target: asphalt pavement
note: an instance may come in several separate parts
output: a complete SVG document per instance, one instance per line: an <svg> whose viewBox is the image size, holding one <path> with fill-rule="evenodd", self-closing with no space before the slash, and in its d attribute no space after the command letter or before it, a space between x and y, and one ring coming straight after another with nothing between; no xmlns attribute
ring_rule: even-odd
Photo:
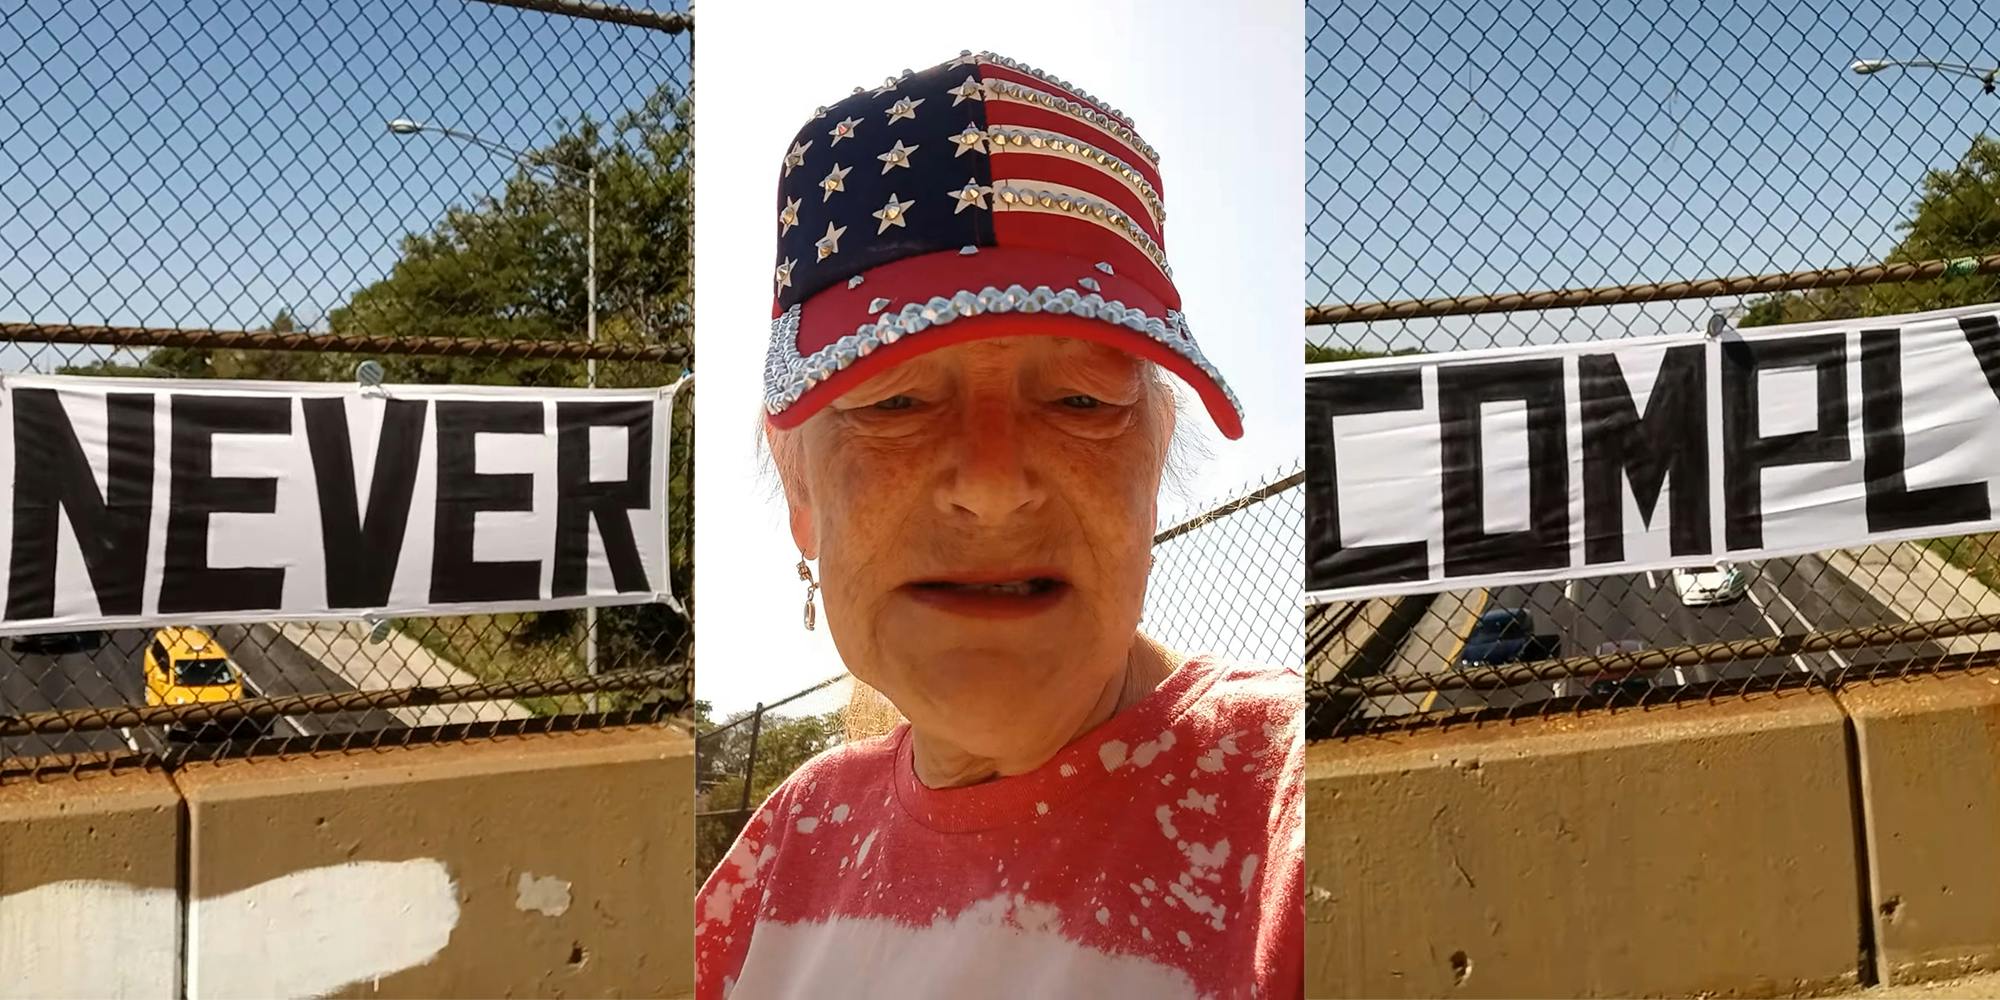
<svg viewBox="0 0 2000 1000"><path fill-rule="evenodd" d="M1537 634L1557 634L1563 656L1587 655L1605 643L1633 640L1650 649L1898 622L1903 620L1862 587L1815 555L1742 565L1752 576L1745 596L1726 604L1690 608L1680 602L1667 572L1500 587L1451 604L1438 614L1450 622L1446 636L1428 636L1416 656L1400 656L1391 673L1444 670L1479 610L1526 608L1534 617ZM1921 643L1738 661L1655 675L1653 684L1725 685L1789 673L1834 676L1847 669L1912 657L1937 657L1946 652L1938 643ZM1399 715L1444 708L1510 707L1578 693L1573 682L1546 681L1488 690L1461 689L1393 695L1373 699L1364 710L1368 715Z"/></svg>
<svg viewBox="0 0 2000 1000"><path fill-rule="evenodd" d="M145 704L142 656L152 632L146 629L117 629L104 632L104 641L94 649L50 655L17 651L10 640L0 640L0 714ZM269 625L213 627L212 631L242 672L246 697L354 690L354 686L333 669L305 652ZM0 758L164 748L163 734L152 726L132 729L49 734L0 739ZM302 736L402 727L390 713L375 711L281 718L272 726L272 736Z"/></svg>
<svg viewBox="0 0 2000 1000"><path fill-rule="evenodd" d="M95 649L52 655L18 652L11 640L0 640L0 714L18 714L66 708L144 704L144 687L140 658L151 633L147 630L123 629L106 631L103 643ZM0 757L10 758L48 754L84 753L132 749L127 737L114 729L72 733L46 734L0 739Z"/></svg>

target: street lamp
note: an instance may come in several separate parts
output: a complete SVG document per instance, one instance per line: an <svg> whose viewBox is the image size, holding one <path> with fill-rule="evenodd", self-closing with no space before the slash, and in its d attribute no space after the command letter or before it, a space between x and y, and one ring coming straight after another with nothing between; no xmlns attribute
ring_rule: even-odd
<svg viewBox="0 0 2000 1000"><path fill-rule="evenodd" d="M577 189L573 181L565 181L559 172L564 170L583 175L586 183L583 188L587 201L587 259L586 292L587 298L586 341L594 344L596 332L596 289L595 234L596 224L595 163L584 169L542 159L469 132L405 118L395 118L386 123L391 134L407 136L428 132L477 146L497 155L504 156L529 169L545 169L555 172L555 181ZM587 358L587 378L589 386L595 385L595 358Z"/></svg>
<svg viewBox="0 0 2000 1000"><path fill-rule="evenodd" d="M552 171L555 182L576 189L574 182L564 180L559 171L566 170L584 175L587 210L586 341L594 345L596 337L597 274L595 253L596 203L595 183L596 171L594 159L586 170L545 160L466 131L400 117L387 122L387 128L393 135L410 136L428 132L473 145L532 169L540 168ZM586 608L586 671L591 676L598 674L598 648L596 607ZM596 358L586 358L587 386L595 387ZM590 695L592 710L596 709L596 695Z"/></svg>
<svg viewBox="0 0 2000 1000"><path fill-rule="evenodd" d="M1996 77L2000 77L2000 67L1981 68L1962 64L1923 60L1897 60L1870 59L1854 61L1849 68L1854 74L1868 76L1889 68L1926 69L1947 74L1971 77L1980 81L1985 93L1996 93Z"/></svg>

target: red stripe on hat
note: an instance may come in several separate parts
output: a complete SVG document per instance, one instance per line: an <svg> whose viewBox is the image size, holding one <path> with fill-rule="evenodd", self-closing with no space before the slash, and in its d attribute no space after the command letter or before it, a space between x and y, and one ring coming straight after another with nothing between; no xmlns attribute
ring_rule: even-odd
<svg viewBox="0 0 2000 1000"><path fill-rule="evenodd" d="M994 212L995 235L1003 246L1040 248L1052 253L1063 254L1081 261L1076 277L1103 277L1092 265L1099 261L1111 264L1115 274L1135 281L1170 308L1180 309L1180 298L1171 281L1148 256L1125 237L1097 223L1079 217L1036 211L1011 210Z"/></svg>
<svg viewBox="0 0 2000 1000"><path fill-rule="evenodd" d="M1031 128L1064 134L1092 145L1118 158L1139 172L1164 199L1165 191L1158 173L1151 163L1117 138L1084 120L1037 106L1005 100L994 99L985 101L987 124Z"/></svg>
<svg viewBox="0 0 2000 1000"><path fill-rule="evenodd" d="M1017 147L1009 146L1006 151L992 155L991 173L995 181L1005 180L1059 185L1083 191L1112 204L1126 212L1157 242L1163 242L1163 236L1144 200L1130 188L1102 168L1075 160L1038 152L1028 148L1017 152Z"/></svg>
<svg viewBox="0 0 2000 1000"><path fill-rule="evenodd" d="M1040 77L988 61L981 61L982 79L1001 79L1038 89L1067 99L1091 108L1130 128L1128 120L1087 96L1078 94Z"/></svg>
<svg viewBox="0 0 2000 1000"><path fill-rule="evenodd" d="M888 300L887 311L896 311L911 303L923 304L933 297L950 298L959 291L978 292L989 286L1004 290L1016 284L1032 289L1038 285L1092 291L1076 282L1084 276L1096 280L1099 294L1165 320L1165 309L1178 307L1178 300L1162 301L1137 271L1106 275L1092 267L1096 259L1084 260L1060 251L990 247L968 256L955 252L929 254L895 261L868 271L864 283L852 289L840 282L811 297L803 306L796 347L800 356L807 356L879 317L880 313L869 308L877 298Z"/></svg>

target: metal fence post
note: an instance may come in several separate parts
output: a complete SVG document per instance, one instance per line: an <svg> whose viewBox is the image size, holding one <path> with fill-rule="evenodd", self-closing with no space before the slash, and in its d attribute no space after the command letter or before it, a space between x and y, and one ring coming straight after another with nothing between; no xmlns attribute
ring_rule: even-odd
<svg viewBox="0 0 2000 1000"><path fill-rule="evenodd" d="M750 807L750 796L757 756L757 750L761 727L761 718L765 707L760 701L753 710L750 738L750 746L744 776L744 783L738 810L746 814Z"/></svg>

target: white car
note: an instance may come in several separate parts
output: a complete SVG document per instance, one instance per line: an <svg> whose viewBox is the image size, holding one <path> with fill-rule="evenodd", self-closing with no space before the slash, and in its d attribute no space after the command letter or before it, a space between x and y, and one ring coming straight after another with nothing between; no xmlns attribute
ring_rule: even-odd
<svg viewBox="0 0 2000 1000"><path fill-rule="evenodd" d="M1672 582L1678 598L1684 606L1695 607L1727 603L1741 598L1747 590L1750 579L1749 573L1734 564L1723 563L1713 566L1682 568L1672 570Z"/></svg>

